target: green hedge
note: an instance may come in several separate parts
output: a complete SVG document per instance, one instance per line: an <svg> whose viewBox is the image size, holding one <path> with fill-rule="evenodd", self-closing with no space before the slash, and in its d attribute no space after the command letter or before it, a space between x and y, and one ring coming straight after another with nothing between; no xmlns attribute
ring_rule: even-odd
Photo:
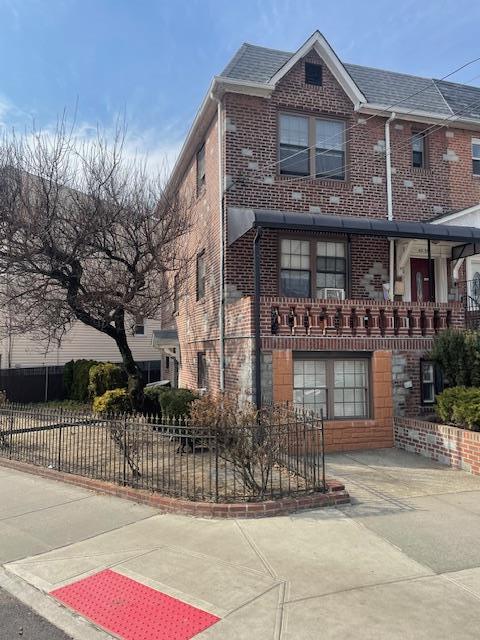
<svg viewBox="0 0 480 640"><path fill-rule="evenodd" d="M107 362L98 364L90 368L89 373L89 382L88 389L90 398L95 398L103 395L106 391L119 388L123 388L127 386L127 377L122 367L117 364Z"/></svg>
<svg viewBox="0 0 480 640"><path fill-rule="evenodd" d="M436 411L438 416L442 421L475 431L480 430L480 387L464 387L460 386L446 389L436 397Z"/></svg>
<svg viewBox="0 0 480 640"><path fill-rule="evenodd" d="M85 403L89 401L89 373L91 368L99 363L94 360L78 360L76 361L71 361L65 364L63 373L65 392L68 399L81 403Z"/></svg>
<svg viewBox="0 0 480 640"><path fill-rule="evenodd" d="M189 414L190 405L198 396L188 389L173 389L162 387L147 387L144 391L145 398L144 409L145 413L168 417L178 418Z"/></svg>
<svg viewBox="0 0 480 640"><path fill-rule="evenodd" d="M438 364L449 386L480 387L480 331L460 331L451 329L440 333L435 338L433 347L429 357Z"/></svg>

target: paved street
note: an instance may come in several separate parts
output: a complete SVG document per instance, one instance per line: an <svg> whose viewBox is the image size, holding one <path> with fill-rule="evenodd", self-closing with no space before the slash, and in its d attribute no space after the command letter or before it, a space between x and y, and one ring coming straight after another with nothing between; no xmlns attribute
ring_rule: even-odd
<svg viewBox="0 0 480 640"><path fill-rule="evenodd" d="M27 600L42 615L52 620L76 640L97 640L110 637L57 603L47 592L108 568L222 618L219 622L195 637L209 639L335 640L406 639L452 640L477 639L480 626L480 479L397 450L329 455L329 475L344 480L352 496L352 505L270 519L229 521L193 519L156 513L153 509L46 480L0 468L0 559L4 567L0 585Z"/></svg>
<svg viewBox="0 0 480 640"><path fill-rule="evenodd" d="M6 592L0 588L0 638L3 640L11 640L18 638L24 640L71 640L71 636L68 636L45 620L26 606Z"/></svg>

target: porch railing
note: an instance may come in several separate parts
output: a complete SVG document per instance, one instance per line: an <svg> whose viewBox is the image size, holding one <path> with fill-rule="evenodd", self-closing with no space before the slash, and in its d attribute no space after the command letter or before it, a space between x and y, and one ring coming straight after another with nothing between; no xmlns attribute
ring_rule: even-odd
<svg viewBox="0 0 480 640"><path fill-rule="evenodd" d="M428 337L448 328L465 328L464 306L461 302L437 303L380 302L372 300L347 300L343 301L295 299L289 298L265 298L261 300L262 334L285 336L305 336L320 337L324 336L381 337Z"/></svg>
<svg viewBox="0 0 480 640"><path fill-rule="evenodd" d="M458 287L459 292L459 296L463 303L465 314L465 323L467 328L476 330L480 329L480 279L473 279L473 280L461 282Z"/></svg>

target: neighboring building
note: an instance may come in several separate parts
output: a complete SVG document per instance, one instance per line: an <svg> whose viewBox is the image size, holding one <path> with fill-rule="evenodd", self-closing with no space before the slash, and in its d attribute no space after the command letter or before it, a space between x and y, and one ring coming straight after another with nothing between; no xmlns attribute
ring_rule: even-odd
<svg viewBox="0 0 480 640"><path fill-rule="evenodd" d="M316 32L295 54L244 44L219 76L215 77L189 133L170 180L170 189L197 193L189 248L197 258L184 285L172 283L178 295L171 322L155 334L155 344L178 357L179 386L232 391L259 403L289 401L320 411L328 418L327 445L335 450L392 445L392 412L415 414L432 407L437 383L434 368L426 359L434 334L448 327L464 328L466 319L461 283L465 278L464 258L469 256L468 278L477 273L473 255L480 250L480 226L468 212L478 213L480 198L480 88L342 63L321 34ZM458 220L465 214L466 225L447 220L454 211ZM175 345L171 329L178 331Z"/></svg>
<svg viewBox="0 0 480 640"><path fill-rule="evenodd" d="M71 360L84 359L93 359L101 361L121 362L121 357L116 344L110 337L77 321L66 334L60 343L53 342L49 343L40 341L30 334L12 335L0 341L0 368L7 368L55 366L60 366ZM132 328L132 334L128 340L134 357L139 362L160 361L160 354L152 345L153 331L161 326L160 321L152 320L146 320Z"/></svg>

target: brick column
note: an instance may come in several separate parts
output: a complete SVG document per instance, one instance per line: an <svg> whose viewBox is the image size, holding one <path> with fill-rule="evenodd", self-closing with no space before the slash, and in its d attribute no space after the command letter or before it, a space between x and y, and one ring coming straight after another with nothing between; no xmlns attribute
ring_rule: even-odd
<svg viewBox="0 0 480 640"><path fill-rule="evenodd" d="M273 402L278 403L293 402L293 359L291 350L274 350L272 354Z"/></svg>
<svg viewBox="0 0 480 640"><path fill-rule="evenodd" d="M374 351L372 359L372 375L373 391L372 395L373 407L373 417L376 423L377 437L385 443L381 446L393 446L393 403L392 380L392 353L389 351Z"/></svg>

